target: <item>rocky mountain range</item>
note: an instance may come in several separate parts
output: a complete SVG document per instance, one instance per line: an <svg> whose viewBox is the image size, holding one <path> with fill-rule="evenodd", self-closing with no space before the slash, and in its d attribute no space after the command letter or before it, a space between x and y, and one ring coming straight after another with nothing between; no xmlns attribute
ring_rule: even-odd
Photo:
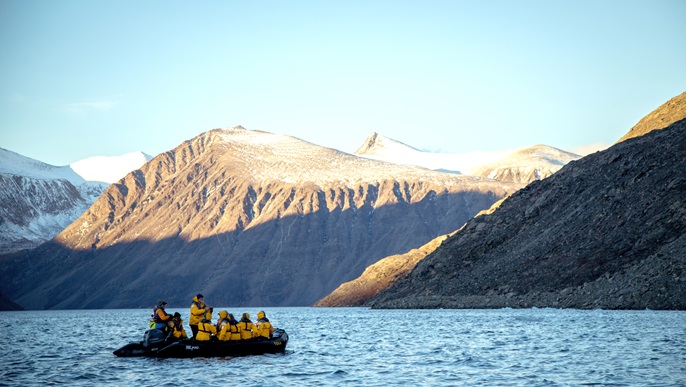
<svg viewBox="0 0 686 387"><path fill-rule="evenodd" d="M585 158L559 172L568 178L553 177L523 191L539 187L529 200L514 200L519 208L512 212L510 199L503 212L492 215L498 220L477 217L452 235L445 245L437 246L435 241L411 252L412 262L402 254L382 259L358 278L343 285L318 302L317 306L354 306L367 304L379 307L477 307L527 306L635 308L650 307L682 309L685 283L683 241L677 237L683 225L683 158L671 153L657 157L664 142L677 145L685 137L683 120L670 130L672 138L642 139L629 150L613 148L593 157L588 162ZM618 142L654 131L661 129L686 117L686 92L667 102L645 117ZM440 264L440 271L431 288L422 288L426 273L416 274L391 289L391 285L408 276L414 265L428 256L433 270ZM536 275L539 288L527 290L518 278ZM667 197L668 206L664 208L646 203L661 195ZM455 290L456 284L470 280L479 271L471 288ZM574 267L574 259L593 269L590 274ZM636 240L651 245L650 249L626 246ZM664 178L653 178L646 182L643 176L656 174L656 168ZM593 173L608 170L603 179L594 178ZM558 279L548 277L567 278L565 285L553 285ZM614 251L619 240L622 246L619 259ZM491 214L500 206L500 201L483 214ZM549 266L563 263L562 270L550 270ZM607 235L615 238L604 239L606 228L616 228ZM584 197L599 196L599 201L580 198L579 191ZM603 267L607 261L613 261L614 270ZM642 154L644 147L653 150L650 155ZM579 246L565 253L567 246ZM558 261L540 267L547 260ZM555 215L544 210L553 207ZM554 255L550 249L563 250ZM620 261L622 270L615 270ZM384 291L375 300L369 299ZM641 186L633 184L643 179ZM593 242L583 239L593 236ZM518 221L522 227L513 227ZM619 165L620 171L613 171Z"/></svg>
<svg viewBox="0 0 686 387"><path fill-rule="evenodd" d="M366 267L384 257L403 252L459 227L478 212L518 189L523 185L432 171L422 168L367 159L311 144L295 138L239 128L212 130L159 155L118 182L109 186L87 211L52 240L36 249L0 257L1 292L27 309L148 307L162 296L172 305L187 305L191 297L201 291L212 305L259 306L310 305L342 283L360 275Z"/></svg>
<svg viewBox="0 0 686 387"><path fill-rule="evenodd" d="M512 182L525 184L548 177L571 161L578 159L582 156L545 145L536 145L513 151L478 151L460 154L437 153L422 151L400 142L383 136L374 131L354 154L369 158L402 164L416 165L435 170L476 176L508 182Z"/></svg>
<svg viewBox="0 0 686 387"><path fill-rule="evenodd" d="M141 152L115 157L101 157L82 160L67 166L56 167L0 148L0 230L0 254L31 248L51 239L82 214L100 195L110 183L117 180L132 170L137 168L151 158Z"/></svg>

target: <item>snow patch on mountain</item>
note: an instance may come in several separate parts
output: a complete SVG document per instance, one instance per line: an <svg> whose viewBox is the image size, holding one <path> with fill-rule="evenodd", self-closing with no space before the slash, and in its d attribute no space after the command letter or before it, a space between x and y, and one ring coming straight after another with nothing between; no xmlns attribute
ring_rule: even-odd
<svg viewBox="0 0 686 387"><path fill-rule="evenodd" d="M546 177L555 172L569 162L580 158L579 155L544 145L537 145L513 151L481 151L458 154L444 154L421 151L400 142L387 138L373 132L355 154L372 159L398 163L415 165L439 171L450 171L467 175L479 176L494 179L505 179L509 181L527 182Z"/></svg>
<svg viewBox="0 0 686 387"><path fill-rule="evenodd" d="M244 172L252 179L262 181L277 180L289 183L312 183L322 186L333 184L355 184L379 181L385 179L394 179L399 176L421 180L441 181L444 185L461 184L467 181L478 182L481 178L468 176L460 177L414 165L402 164L362 157L313 144L294 137L253 130L248 130L241 127L220 129L220 135L227 148L225 154L229 157L239 159L244 166Z"/></svg>
<svg viewBox="0 0 686 387"><path fill-rule="evenodd" d="M367 158L395 163L421 166L429 169L471 175L473 170L482 165L500 160L509 154L509 151L477 151L460 154L448 154L428 152L422 151L398 141L385 137L374 132L367 138L363 144L354 154Z"/></svg>
<svg viewBox="0 0 686 387"><path fill-rule="evenodd" d="M74 172L87 181L97 181L111 184L118 181L132 171L138 169L153 158L143 152L137 151L118 156L99 156L87 158L73 163L70 166Z"/></svg>
<svg viewBox="0 0 686 387"><path fill-rule="evenodd" d="M75 185L83 184L86 180L68 166L64 166L60 167L51 165L16 153L0 147L0 173L5 174L21 176L44 180L63 179L68 181Z"/></svg>

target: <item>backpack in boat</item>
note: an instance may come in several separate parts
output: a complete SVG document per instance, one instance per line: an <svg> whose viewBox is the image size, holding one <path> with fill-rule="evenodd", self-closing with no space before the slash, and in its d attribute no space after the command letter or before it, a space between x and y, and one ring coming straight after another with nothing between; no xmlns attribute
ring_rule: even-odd
<svg viewBox="0 0 686 387"><path fill-rule="evenodd" d="M157 346L165 341L165 336L162 330L156 329L151 329L144 332L143 346L146 348Z"/></svg>

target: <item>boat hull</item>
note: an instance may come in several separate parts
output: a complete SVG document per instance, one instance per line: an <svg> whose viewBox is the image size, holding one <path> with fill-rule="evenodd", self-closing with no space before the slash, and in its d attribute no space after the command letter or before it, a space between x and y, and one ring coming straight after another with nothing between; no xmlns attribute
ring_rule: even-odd
<svg viewBox="0 0 686 387"><path fill-rule="evenodd" d="M271 339L258 339L235 341L209 341L183 340L170 343L166 342L157 346L145 347L142 342L130 343L120 348L113 352L117 357L137 357L141 356L167 358L219 357L230 357L281 353L285 352L286 347L288 340L288 334L284 331L278 328Z"/></svg>

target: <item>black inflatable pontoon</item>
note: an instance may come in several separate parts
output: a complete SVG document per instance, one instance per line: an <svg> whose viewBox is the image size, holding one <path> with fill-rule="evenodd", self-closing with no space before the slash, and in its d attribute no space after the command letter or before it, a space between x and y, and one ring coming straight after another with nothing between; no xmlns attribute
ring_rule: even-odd
<svg viewBox="0 0 686 387"><path fill-rule="evenodd" d="M163 333L158 330L147 330L143 341L130 343L112 352L118 357L134 357L141 356L169 358L214 357L228 357L265 354L270 353L284 353L288 340L288 335L283 329L275 329L271 339L256 339L236 341L202 341L192 340L166 341L158 336Z"/></svg>

